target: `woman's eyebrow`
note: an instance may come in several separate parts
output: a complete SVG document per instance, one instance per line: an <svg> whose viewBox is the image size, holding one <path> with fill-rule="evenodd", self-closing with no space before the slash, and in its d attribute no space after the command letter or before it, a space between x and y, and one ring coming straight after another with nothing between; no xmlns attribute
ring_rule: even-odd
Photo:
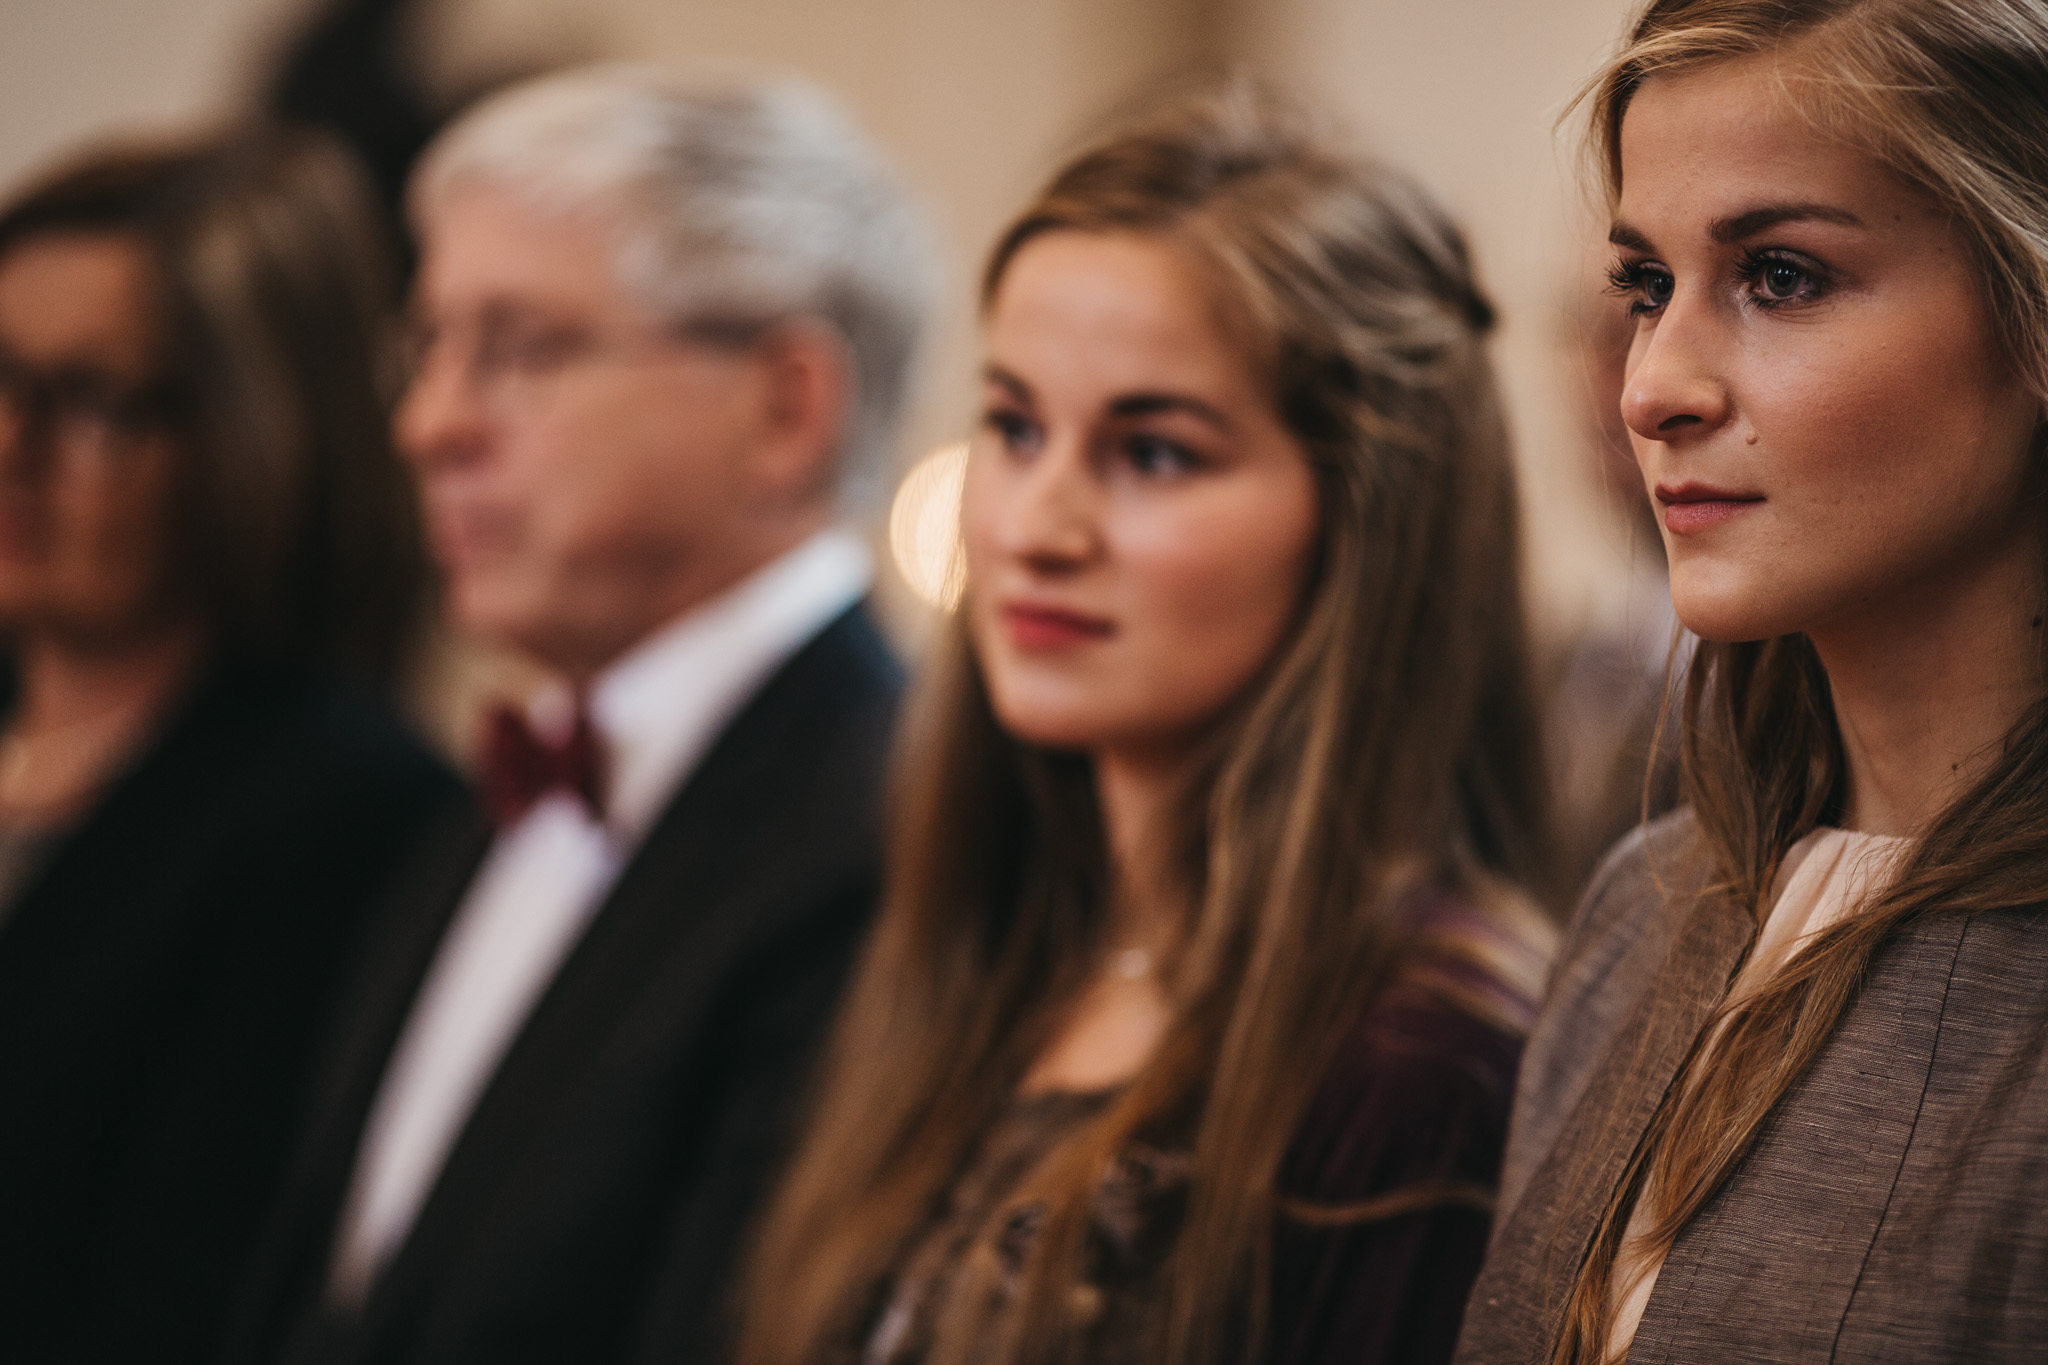
<svg viewBox="0 0 2048 1365"><path fill-rule="evenodd" d="M1020 403L1029 404L1033 397L1031 388L1022 379L998 365L990 363L983 367L983 377L985 381L1006 391L1009 397Z"/></svg>
<svg viewBox="0 0 2048 1365"><path fill-rule="evenodd" d="M1859 217L1846 209L1815 203L1794 203L1779 205L1769 205L1717 220L1710 229L1713 240L1723 244L1733 244L1772 227L1795 221L1819 221L1857 227L1864 225Z"/></svg>
<svg viewBox="0 0 2048 1365"><path fill-rule="evenodd" d="M1813 202L1763 206L1713 221L1709 231L1713 240L1724 245L1736 243L1768 229L1788 222L1811 221L1827 222L1856 227L1863 226L1862 220L1849 210ZM1607 240L1613 245L1646 254L1655 254L1646 234L1624 222L1615 222L1610 229Z"/></svg>
<svg viewBox="0 0 2048 1365"><path fill-rule="evenodd" d="M1608 236L1609 244L1647 254L1653 254L1653 249L1646 235L1624 222L1616 222L1611 227Z"/></svg>
<svg viewBox="0 0 2048 1365"><path fill-rule="evenodd" d="M1233 425L1224 413L1208 404L1189 396L1167 392L1142 392L1119 397L1111 402L1108 410L1113 417L1140 417L1173 412L1185 413L1227 433Z"/></svg>

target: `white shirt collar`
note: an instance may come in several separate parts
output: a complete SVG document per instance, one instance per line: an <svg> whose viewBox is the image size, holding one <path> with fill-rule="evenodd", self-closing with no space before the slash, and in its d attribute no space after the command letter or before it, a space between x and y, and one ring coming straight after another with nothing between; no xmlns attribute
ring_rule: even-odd
<svg viewBox="0 0 2048 1365"><path fill-rule="evenodd" d="M825 626L866 595L873 573L872 555L852 532L834 527L818 533L711 600L698 605L652 633L598 676L588 699L592 723L605 745L606 825L627 846L639 842L719 734L764 681ZM564 715L569 700L565 689L549 689L528 706L537 723L544 724L549 711Z"/></svg>

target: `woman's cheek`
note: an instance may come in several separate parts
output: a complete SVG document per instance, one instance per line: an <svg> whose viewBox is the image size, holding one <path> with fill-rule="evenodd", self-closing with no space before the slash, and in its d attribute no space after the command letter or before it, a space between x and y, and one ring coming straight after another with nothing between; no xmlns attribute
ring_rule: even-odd
<svg viewBox="0 0 2048 1365"><path fill-rule="evenodd" d="M1181 694L1175 712L1222 707L1255 672L1273 649L1285 625L1288 604L1284 576L1255 556L1246 557L1243 528L1205 528L1182 541L1183 554L1157 557L1144 567L1145 623L1151 661L1164 689Z"/></svg>

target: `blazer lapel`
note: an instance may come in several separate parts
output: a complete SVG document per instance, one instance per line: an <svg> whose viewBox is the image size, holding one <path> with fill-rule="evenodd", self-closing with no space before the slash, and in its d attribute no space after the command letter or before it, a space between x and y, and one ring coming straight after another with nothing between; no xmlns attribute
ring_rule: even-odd
<svg viewBox="0 0 2048 1365"><path fill-rule="evenodd" d="M1724 993L1754 933L1746 916L1719 896L1694 897L1654 984L1640 995L1628 1020L1600 1058L1578 1104L1492 1245L1488 1258L1492 1264L1521 1268L1488 1287L1497 1307L1509 1296L1519 1300L1513 1311L1488 1313L1460 1348L1474 1360L1546 1362L1572 1284L1611 1197L1665 1093ZM1492 1339L1487 1328L1511 1330L1513 1339ZM1542 1324L1539 1332L1522 1331L1531 1322Z"/></svg>
<svg viewBox="0 0 2048 1365"><path fill-rule="evenodd" d="M1926 922L1885 951L1830 1042L1779 1106L1735 1176L1679 1237L1662 1270L1629 1355L1630 1365L1736 1358L1761 1362L1826 1362L1885 1214L1914 1132L1933 1064L1948 985L1968 919L1959 915Z"/></svg>

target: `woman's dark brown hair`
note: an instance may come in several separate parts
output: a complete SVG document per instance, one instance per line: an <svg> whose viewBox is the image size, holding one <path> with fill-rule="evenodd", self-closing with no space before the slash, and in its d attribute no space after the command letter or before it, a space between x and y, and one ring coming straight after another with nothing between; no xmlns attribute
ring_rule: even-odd
<svg viewBox="0 0 2048 1365"><path fill-rule="evenodd" d="M1194 260L1317 477L1320 523L1317 565L1291 634L1210 737L1185 786L1177 829L1192 917L1169 983L1175 1014L1163 1047L1101 1117L1051 1155L1017 1198L1045 1211L1018 1304L999 1306L990 1284L971 1282L940 1336L934 1362L1076 1359L1087 1331L1075 1308L1089 1203L1106 1164L1134 1138L1193 1134L1191 1201L1168 1263L1160 1336L1148 1358L1199 1365L1257 1354L1282 1157L1336 1045L1409 946L1396 907L1419 881L1449 882L1534 944L1528 889L1546 885L1538 733L1527 671L1514 478L1484 340L1492 321L1457 231L1406 179L1329 154L1260 96L1241 88L1183 102L1080 156L1060 172L996 245L984 280L989 301L1025 244L1051 232L1140 234ZM1108 864L1087 758L1020 743L998 724L958 616L927 673L904 753L888 897L830 1051L823 1098L755 1252L742 1359L749 1365L794 1365L828 1359L860 1330L895 1259L1013 1094L1103 952ZM1489 964L1529 984L1534 947L1522 962Z"/></svg>
<svg viewBox="0 0 2048 1365"><path fill-rule="evenodd" d="M390 447L387 358L394 287L363 175L340 144L311 131L257 127L177 145L115 145L74 158L0 208L0 256L32 238L53 234L119 235L142 243L152 266L167 370L160 376L181 457L169 572L225 653L277 660L316 658L388 682L416 624L424 564L411 488Z"/></svg>
<svg viewBox="0 0 2048 1365"><path fill-rule="evenodd" d="M1631 100L1646 80L1737 58L1773 56L1780 82L1820 137L1838 138L1946 209L1972 253L2008 363L2048 400L2048 4L2041 0L1657 0L1643 11L1622 51L1590 87L1593 146L1611 200L1621 192L1620 130ZM1616 1256L1642 1189L1658 1191L1647 1221L1650 1252L1660 1257L1735 1171L1775 1107L1810 1066L1854 999L1871 960L1902 927L1924 916L2038 905L2048 880L2048 700L2021 715L1978 781L1934 818L1895 883L1864 909L1824 933L1739 1007L1724 1006L1700 1035L1718 1038L1709 1065L1699 1048L1668 1092L1608 1209L1575 1281L1551 1359L1581 1365L1605 1361ZM1842 815L1846 766L1825 669L1807 637L1797 635L1752 642L1700 644L1687 673L1681 712L1685 794L1718 875L1706 894L1731 898L1761 927L1783 859L1801 838Z"/></svg>

